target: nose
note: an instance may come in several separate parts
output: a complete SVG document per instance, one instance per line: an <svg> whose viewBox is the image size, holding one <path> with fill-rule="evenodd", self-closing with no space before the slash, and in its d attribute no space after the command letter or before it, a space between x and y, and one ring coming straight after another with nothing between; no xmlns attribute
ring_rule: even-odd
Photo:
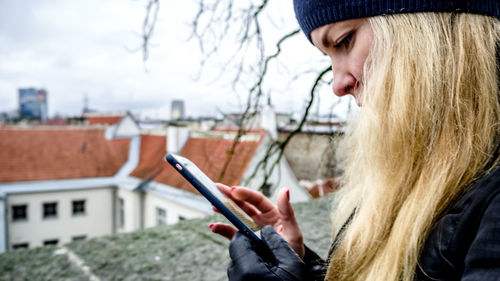
<svg viewBox="0 0 500 281"><path fill-rule="evenodd" d="M353 94L357 81L353 75L343 67L336 67L332 65L333 79L332 85L333 93L340 97L349 94Z"/></svg>

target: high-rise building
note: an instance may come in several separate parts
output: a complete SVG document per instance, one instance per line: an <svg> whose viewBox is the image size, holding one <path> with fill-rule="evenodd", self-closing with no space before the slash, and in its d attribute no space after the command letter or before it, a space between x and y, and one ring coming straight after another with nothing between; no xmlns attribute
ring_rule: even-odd
<svg viewBox="0 0 500 281"><path fill-rule="evenodd" d="M45 89L25 88L23 89L19 89L19 108L21 117L27 118L29 119L42 121L42 122L47 120L47 92Z"/></svg>
<svg viewBox="0 0 500 281"><path fill-rule="evenodd" d="M171 106L171 119L176 120L184 119L185 118L184 101L182 100L173 100Z"/></svg>

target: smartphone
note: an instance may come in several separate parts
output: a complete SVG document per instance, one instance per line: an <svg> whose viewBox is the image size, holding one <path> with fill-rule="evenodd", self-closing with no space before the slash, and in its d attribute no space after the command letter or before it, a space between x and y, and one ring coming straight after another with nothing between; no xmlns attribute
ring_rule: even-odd
<svg viewBox="0 0 500 281"><path fill-rule="evenodd" d="M261 246L263 243L260 237L260 227L237 205L229 198L219 191L214 182L205 174L192 162L188 158L168 153L164 159L177 171L213 205L223 215L241 232L247 236L256 246Z"/></svg>

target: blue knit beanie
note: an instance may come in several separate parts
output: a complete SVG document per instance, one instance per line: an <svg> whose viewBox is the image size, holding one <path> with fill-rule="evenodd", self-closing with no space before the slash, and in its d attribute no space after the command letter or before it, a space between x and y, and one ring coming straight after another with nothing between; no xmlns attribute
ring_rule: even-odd
<svg viewBox="0 0 500 281"><path fill-rule="evenodd" d="M388 14L423 12L465 12L477 14L482 14L495 17L500 18L500 0L294 0L294 6L296 17L301 28L311 42L310 32L316 28L324 25L344 20Z"/></svg>

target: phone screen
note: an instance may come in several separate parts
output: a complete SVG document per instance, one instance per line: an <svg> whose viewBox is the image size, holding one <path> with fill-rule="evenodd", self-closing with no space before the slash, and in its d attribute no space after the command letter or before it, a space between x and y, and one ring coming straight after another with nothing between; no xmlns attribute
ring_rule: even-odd
<svg viewBox="0 0 500 281"><path fill-rule="evenodd" d="M260 243L260 238L253 232L258 232L260 228L243 210L230 199L220 192L213 181L205 174L192 162L188 159L178 155L168 154L165 158L167 162L168 162L206 198L231 222L241 231L254 240L256 237Z"/></svg>

